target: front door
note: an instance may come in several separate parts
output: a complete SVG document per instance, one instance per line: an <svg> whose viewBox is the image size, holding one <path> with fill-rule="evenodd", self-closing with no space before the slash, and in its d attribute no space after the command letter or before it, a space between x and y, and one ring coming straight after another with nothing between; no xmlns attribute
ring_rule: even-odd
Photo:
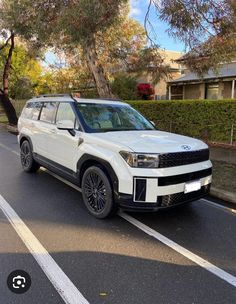
<svg viewBox="0 0 236 304"><path fill-rule="evenodd" d="M76 164L75 164L78 152L79 147L79 136L80 132L76 131L75 134L71 134L68 130L58 130L55 124L53 131L52 129L49 147L49 152L53 161L64 167L71 170L76 171ZM76 124L76 118L73 110L69 102L65 103L60 103L58 109L56 117L56 122L64 120L69 120Z"/></svg>

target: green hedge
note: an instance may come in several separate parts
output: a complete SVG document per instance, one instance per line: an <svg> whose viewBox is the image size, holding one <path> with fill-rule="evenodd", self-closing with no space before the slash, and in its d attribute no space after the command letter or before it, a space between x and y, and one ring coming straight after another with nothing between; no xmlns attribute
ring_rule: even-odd
<svg viewBox="0 0 236 304"><path fill-rule="evenodd" d="M234 100L182 100L160 101L129 101L127 102L139 111L150 120L154 121L159 129L174 132L185 135L201 138L205 140L221 142L230 142L232 124L234 124L234 142L236 142L236 99Z"/></svg>

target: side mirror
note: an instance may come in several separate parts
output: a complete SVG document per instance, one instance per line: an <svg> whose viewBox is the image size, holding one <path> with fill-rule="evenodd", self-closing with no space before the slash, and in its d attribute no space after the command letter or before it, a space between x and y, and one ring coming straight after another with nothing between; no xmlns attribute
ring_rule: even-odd
<svg viewBox="0 0 236 304"><path fill-rule="evenodd" d="M61 120L56 123L58 129L61 130L74 130L75 126L74 127L74 122L73 122L70 120Z"/></svg>

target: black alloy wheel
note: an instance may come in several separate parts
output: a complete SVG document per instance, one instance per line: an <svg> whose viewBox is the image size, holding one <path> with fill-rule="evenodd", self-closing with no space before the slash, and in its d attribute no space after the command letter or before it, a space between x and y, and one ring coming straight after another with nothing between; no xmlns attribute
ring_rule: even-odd
<svg viewBox="0 0 236 304"><path fill-rule="evenodd" d="M82 193L84 202L87 208L91 214L98 218L104 218L108 217L114 213L115 209L115 205L113 201L113 195L111 185L109 180L107 176L101 168L94 166L87 169L83 176L82 183Z"/></svg>
<svg viewBox="0 0 236 304"><path fill-rule="evenodd" d="M29 173L34 172L36 172L39 168L40 167L38 163L33 159L33 156L30 144L26 139L21 145L21 149L20 153L21 163L24 171Z"/></svg>

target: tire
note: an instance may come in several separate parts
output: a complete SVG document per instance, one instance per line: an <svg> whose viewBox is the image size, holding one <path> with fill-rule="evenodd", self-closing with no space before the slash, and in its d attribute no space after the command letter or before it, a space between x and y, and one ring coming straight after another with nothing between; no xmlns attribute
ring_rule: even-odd
<svg viewBox="0 0 236 304"><path fill-rule="evenodd" d="M110 181L107 176L102 169L96 166L92 166L87 169L84 174L82 180L82 194L84 203L89 212L95 217L100 219L104 219L113 215L116 213L117 209L116 205L113 199L113 192Z"/></svg>
<svg viewBox="0 0 236 304"><path fill-rule="evenodd" d="M25 140L21 145L21 149L20 153L21 163L23 170L28 173L32 173L37 172L40 167L40 165L34 160L32 150L29 141Z"/></svg>

